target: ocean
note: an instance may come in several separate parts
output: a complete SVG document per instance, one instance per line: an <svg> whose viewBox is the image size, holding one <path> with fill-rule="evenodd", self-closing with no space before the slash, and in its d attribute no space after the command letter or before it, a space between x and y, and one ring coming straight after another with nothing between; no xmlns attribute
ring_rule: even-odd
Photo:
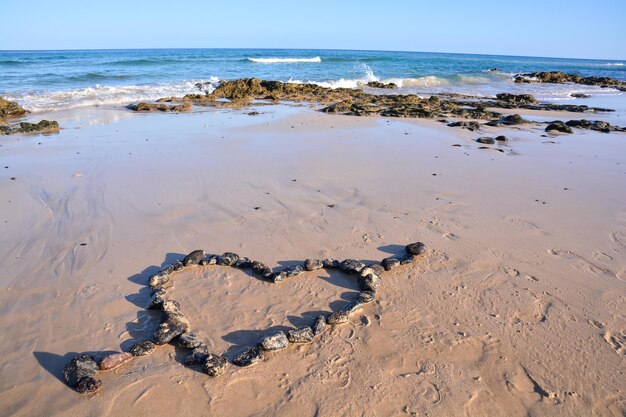
<svg viewBox="0 0 626 417"><path fill-rule="evenodd" d="M450 92L488 96L501 92L530 93L542 100L567 100L572 93L583 93L595 96L621 95L620 91L592 86L544 84L513 84L513 75L521 72L560 71L587 76L603 76L626 80L626 61L596 60L411 52L321 50L252 49L151 49L145 50L18 51L0 51L0 96L17 101L26 108L34 112L100 105L123 105L141 100L153 100L168 96L180 96L197 91L195 84L199 82L210 82L215 85L224 80L252 77L290 82L310 82L329 87L361 88L369 81L393 82L402 87L392 93L412 93L422 95ZM496 67L499 71L488 71Z"/></svg>

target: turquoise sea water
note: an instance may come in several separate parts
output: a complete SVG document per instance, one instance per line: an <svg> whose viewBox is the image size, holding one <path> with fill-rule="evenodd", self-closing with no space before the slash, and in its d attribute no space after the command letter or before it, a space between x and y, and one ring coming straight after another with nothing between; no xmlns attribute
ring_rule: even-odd
<svg viewBox="0 0 626 417"><path fill-rule="evenodd" d="M408 52L317 50L232 49L160 49L154 50L42 51L0 51L0 95L16 100L31 110L36 111L109 104L125 104L139 100L149 100L167 96L179 96L196 91L194 83L211 81L215 86L222 80L250 77L295 82L314 82L324 86L360 88L368 81L377 80L396 83L402 87L399 92L423 94L449 92L489 95L504 91L533 93L544 100L568 99L573 92L582 92L594 95L619 95L616 90L576 85L515 85L511 78L516 73L538 71L560 71L588 76L605 76L626 80L626 61L592 60ZM497 67L500 72L488 72Z"/></svg>

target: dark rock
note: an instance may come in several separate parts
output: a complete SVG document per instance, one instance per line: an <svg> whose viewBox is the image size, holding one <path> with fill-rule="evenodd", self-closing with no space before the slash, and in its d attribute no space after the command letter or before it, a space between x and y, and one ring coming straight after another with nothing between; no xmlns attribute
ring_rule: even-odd
<svg viewBox="0 0 626 417"><path fill-rule="evenodd" d="M563 122L561 121L553 121L555 122L551 122L546 128L545 131L548 132L556 132L567 133L572 134L573 130Z"/></svg>
<svg viewBox="0 0 626 417"><path fill-rule="evenodd" d="M104 371L111 370L117 368L130 361L135 357L132 354L124 352L120 353L116 353L105 357L100 361L99 366L99 370Z"/></svg>
<svg viewBox="0 0 626 417"><path fill-rule="evenodd" d="M520 104L535 104L540 103L532 95L528 94L520 94L518 95L507 93L496 94L496 99L505 102L519 105Z"/></svg>
<svg viewBox="0 0 626 417"><path fill-rule="evenodd" d="M210 355L209 350L207 346L199 346L194 348L190 354L185 358L185 365L202 365L206 362Z"/></svg>
<svg viewBox="0 0 626 417"><path fill-rule="evenodd" d="M269 268L264 264L261 262L257 261L253 261L251 266L254 273L263 275Z"/></svg>
<svg viewBox="0 0 626 417"><path fill-rule="evenodd" d="M569 95L574 98L590 98L591 96L591 95L580 93L573 93Z"/></svg>
<svg viewBox="0 0 626 417"><path fill-rule="evenodd" d="M180 271L185 268L184 267L183 263L181 261L177 260L172 264L172 268L174 272L176 272Z"/></svg>
<svg viewBox="0 0 626 417"><path fill-rule="evenodd" d="M148 309L163 309L163 304L165 300L163 297L166 293L167 292L159 287L153 294L151 297L147 306Z"/></svg>
<svg viewBox="0 0 626 417"><path fill-rule="evenodd" d="M185 267L193 265L197 265L206 257L206 253L202 250L195 250L187 255L183 260L182 262Z"/></svg>
<svg viewBox="0 0 626 417"><path fill-rule="evenodd" d="M316 318L313 325L313 331L314 335L318 335L324 332L326 328L326 318L322 315L320 315L316 317Z"/></svg>
<svg viewBox="0 0 626 417"><path fill-rule="evenodd" d="M160 272L155 275L152 276L149 281L149 286L156 289L160 288L164 285L169 282L169 277L168 275L163 273L164 272Z"/></svg>
<svg viewBox="0 0 626 417"><path fill-rule="evenodd" d="M373 274L369 274L364 277L359 277L358 283L361 290L375 293L379 290L381 285L382 285L382 281L378 275Z"/></svg>
<svg viewBox="0 0 626 417"><path fill-rule="evenodd" d="M367 291L363 291L359 293L359 296L357 300L358 302L364 304L372 302L375 300L375 292Z"/></svg>
<svg viewBox="0 0 626 417"><path fill-rule="evenodd" d="M86 354L83 354L74 358L67 364L64 366L63 373L64 382L70 387L81 393L93 392L99 388L101 384L94 384L94 382L90 380L86 380L83 384L84 386L79 387L79 382L84 378L89 378L93 379L97 374L99 369L97 364L91 356ZM95 389L91 390L85 389L92 385Z"/></svg>
<svg viewBox="0 0 626 417"><path fill-rule="evenodd" d="M304 263L304 268L308 271L312 271L320 269L324 266L322 261L321 260L313 259L306 259Z"/></svg>
<svg viewBox="0 0 626 417"><path fill-rule="evenodd" d="M348 312L344 310L340 310L335 312L334 312L329 315L326 320L326 323L330 325L334 325L348 322L349 320Z"/></svg>
<svg viewBox="0 0 626 417"><path fill-rule="evenodd" d="M387 272L395 268L400 265L400 260L394 257L390 257L383 259L383 260L381 264Z"/></svg>
<svg viewBox="0 0 626 417"><path fill-rule="evenodd" d="M460 127L471 131L475 131L480 129L480 123L473 121L457 121L459 122L454 122L447 124L447 126L452 127Z"/></svg>
<svg viewBox="0 0 626 417"><path fill-rule="evenodd" d="M178 338L177 342L178 346L184 349L190 349L188 350L194 349L202 345L202 340L193 333L184 333Z"/></svg>
<svg viewBox="0 0 626 417"><path fill-rule="evenodd" d="M495 140L499 142L503 142L508 141L508 138L506 136L502 135L495 137Z"/></svg>
<svg viewBox="0 0 626 417"><path fill-rule="evenodd" d="M239 259L239 255L235 253L230 252L226 252L219 257L217 261L218 264L224 266L232 266L236 264L236 263Z"/></svg>
<svg viewBox="0 0 626 417"><path fill-rule="evenodd" d="M224 373L227 367L227 360L221 355L216 355L210 354L203 365L203 371L212 377L216 377Z"/></svg>
<svg viewBox="0 0 626 417"><path fill-rule="evenodd" d="M261 362L264 358L263 352L261 348L257 346L253 346L248 348L234 359L233 362L236 365L242 367L248 367L256 364Z"/></svg>
<svg viewBox="0 0 626 417"><path fill-rule="evenodd" d="M488 122L486 125L493 126L501 126L503 125L508 126L524 124L532 123L527 120L522 118L519 114L512 115L506 116L500 119Z"/></svg>
<svg viewBox="0 0 626 417"><path fill-rule="evenodd" d="M296 330L292 330L288 331L287 337L289 342L298 344L307 343L311 343L314 338L314 334L312 328L307 326L308 327L302 327Z"/></svg>
<svg viewBox="0 0 626 417"><path fill-rule="evenodd" d="M565 73L557 71L551 72L538 72L519 74L515 77L515 82L522 83L534 82L543 83L571 83L587 85L595 85L603 87L609 87L622 88L626 86L626 82L608 77L582 77L578 75Z"/></svg>
<svg viewBox="0 0 626 417"><path fill-rule="evenodd" d="M140 356L146 356L152 354L156 348L156 345L152 342L148 340L143 340L134 344L130 349L130 354L137 357Z"/></svg>
<svg viewBox="0 0 626 417"><path fill-rule="evenodd" d="M398 87L396 84L392 83L388 83L386 84L381 82L375 81L371 81L366 84L367 86L372 88L389 89L397 89Z"/></svg>
<svg viewBox="0 0 626 417"><path fill-rule="evenodd" d="M618 131L622 132L626 131L626 127L623 127L612 125L604 121L599 121L597 120L593 121L582 119L584 120L571 120L565 123L568 126L582 129L586 129L608 133L612 131Z"/></svg>
<svg viewBox="0 0 626 417"><path fill-rule="evenodd" d="M358 300L357 300L350 302L344 309L348 314L352 314L362 309L363 307L363 303L358 302Z"/></svg>
<svg viewBox="0 0 626 417"><path fill-rule="evenodd" d="M485 137L480 137L476 139L476 142L484 144L495 144L495 139L491 137L489 137L483 136Z"/></svg>
<svg viewBox="0 0 626 417"><path fill-rule="evenodd" d="M279 283L283 281L288 277L287 272L283 271L277 271L279 272L275 272L271 273L270 280L275 283Z"/></svg>
<svg viewBox="0 0 626 417"><path fill-rule="evenodd" d="M155 343L161 345L169 342L175 338L188 331L190 327L190 324L187 318L180 312L167 312L165 315L165 319L158 327L154 335L154 339ZM167 302L163 304L165 308Z"/></svg>
<svg viewBox="0 0 626 417"><path fill-rule="evenodd" d="M378 275L380 275L386 271L383 265L377 263L368 266L369 270Z"/></svg>
<svg viewBox="0 0 626 417"><path fill-rule="evenodd" d="M287 275L287 277L291 277L299 275L303 273L304 269L302 265L293 265L286 268L285 271Z"/></svg>
<svg viewBox="0 0 626 417"><path fill-rule="evenodd" d="M243 269L252 267L253 261L246 257L240 257L242 258L238 259L234 265L235 267Z"/></svg>
<svg viewBox="0 0 626 417"><path fill-rule="evenodd" d="M425 246L426 245L421 242L417 242L407 245L405 248L406 253L409 255L417 256L422 254L425 250Z"/></svg>
<svg viewBox="0 0 626 417"><path fill-rule="evenodd" d="M21 117L29 112L23 108L16 103L5 99L2 97L0 97L0 120L6 118L10 118Z"/></svg>
<svg viewBox="0 0 626 417"><path fill-rule="evenodd" d="M259 345L263 350L268 351L275 351L282 350L288 347L289 340L288 339L284 332L280 331L264 338L260 341Z"/></svg>
<svg viewBox="0 0 626 417"><path fill-rule="evenodd" d="M217 264L217 263L219 256L214 254L210 255L208 255L205 260L206 260L206 265L213 265Z"/></svg>
<svg viewBox="0 0 626 417"><path fill-rule="evenodd" d="M338 260L330 258L328 258L323 260L322 259L323 268L330 269L335 268L339 268L341 263Z"/></svg>
<svg viewBox="0 0 626 417"><path fill-rule="evenodd" d="M356 260L352 259L345 259L339 266L342 271L345 272L353 274L358 274L365 266L364 264Z"/></svg>
<svg viewBox="0 0 626 417"><path fill-rule="evenodd" d="M175 105L170 105L163 103L148 103L142 102L134 104L129 104L127 108L133 111L140 112L152 112L156 111L165 112L184 112L192 110L192 102L184 100L181 104Z"/></svg>
<svg viewBox="0 0 626 417"><path fill-rule="evenodd" d="M82 377L78 382L74 388L77 392L81 394L92 393L98 391L101 387L103 382L92 377Z"/></svg>

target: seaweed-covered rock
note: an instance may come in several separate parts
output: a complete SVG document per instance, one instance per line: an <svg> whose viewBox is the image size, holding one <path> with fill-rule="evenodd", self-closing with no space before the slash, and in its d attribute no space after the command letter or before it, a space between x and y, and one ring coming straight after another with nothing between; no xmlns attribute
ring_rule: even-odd
<svg viewBox="0 0 626 417"><path fill-rule="evenodd" d="M405 246L405 250L408 255L416 256L420 255L425 252L425 247L424 243L420 242L416 242Z"/></svg>
<svg viewBox="0 0 626 417"><path fill-rule="evenodd" d="M268 351L275 351L282 350L288 347L289 340L288 339L284 332L280 331L264 338L260 341L259 345L263 350Z"/></svg>
<svg viewBox="0 0 626 417"><path fill-rule="evenodd" d="M261 362L264 358L263 350L259 346L254 346L248 348L234 359L233 362L236 365L242 367L248 367L256 364Z"/></svg>
<svg viewBox="0 0 626 417"><path fill-rule="evenodd" d="M348 312L344 310L340 310L335 312L334 312L329 315L326 320L326 323L330 325L334 325L348 322L349 320Z"/></svg>
<svg viewBox="0 0 626 417"><path fill-rule="evenodd" d="M563 122L561 121L554 121L549 124L545 129L546 132L556 132L572 134L573 130Z"/></svg>
<svg viewBox="0 0 626 417"><path fill-rule="evenodd" d="M80 393L96 392L101 386L100 381L96 380L95 377L99 369L97 364L91 356L86 354L83 354L72 359L63 369L63 377L66 384Z"/></svg>
<svg viewBox="0 0 626 417"><path fill-rule="evenodd" d="M289 342L297 344L310 343L314 340L314 333L311 327L305 326L307 327L302 327L296 330L292 330L288 331L287 337Z"/></svg>
<svg viewBox="0 0 626 417"><path fill-rule="evenodd" d="M203 371L212 377L216 377L224 373L227 368L227 360L222 355L218 355L210 354L202 366Z"/></svg>
<svg viewBox="0 0 626 417"><path fill-rule="evenodd" d="M318 315L320 316L317 316L312 327L314 335L318 335L324 332L326 328L326 318L322 315Z"/></svg>
<svg viewBox="0 0 626 417"><path fill-rule="evenodd" d="M141 356L146 356L152 354L156 348L156 345L151 341L147 340L143 340L134 344L129 350L131 354L136 357Z"/></svg>
<svg viewBox="0 0 626 417"><path fill-rule="evenodd" d="M233 266L239 259L240 258L238 254L230 252L226 252L219 257L217 261L218 266L219 265L226 266Z"/></svg>
<svg viewBox="0 0 626 417"><path fill-rule="evenodd" d="M395 268L400 265L400 260L394 257L390 257L383 259L381 264L387 272Z"/></svg>
<svg viewBox="0 0 626 417"><path fill-rule="evenodd" d="M103 371L112 370L119 367L128 362L132 360L134 357L131 353L122 352L120 353L116 353L105 357L100 361L99 365L99 369Z"/></svg>
<svg viewBox="0 0 626 417"><path fill-rule="evenodd" d="M206 253L202 250L196 250L186 255L182 262L185 267L193 265L198 265L206 257Z"/></svg>
<svg viewBox="0 0 626 417"><path fill-rule="evenodd" d="M339 266L342 271L345 272L353 274L358 274L365 266L364 264L356 260L352 259L345 259Z"/></svg>
<svg viewBox="0 0 626 417"><path fill-rule="evenodd" d="M306 259L304 263L304 269L308 271L312 271L317 270L323 268L323 263L321 260L313 259Z"/></svg>

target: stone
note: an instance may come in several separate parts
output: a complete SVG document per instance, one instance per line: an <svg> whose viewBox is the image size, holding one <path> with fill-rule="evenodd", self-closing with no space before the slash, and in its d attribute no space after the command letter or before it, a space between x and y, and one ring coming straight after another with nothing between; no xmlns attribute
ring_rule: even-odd
<svg viewBox="0 0 626 417"><path fill-rule="evenodd" d="M626 132L626 127L615 126L603 121L596 120L594 121L583 119L581 120L571 120L566 122L567 126L576 128L593 130L598 131L605 133L608 133L612 131Z"/></svg>
<svg viewBox="0 0 626 417"><path fill-rule="evenodd" d="M495 139L491 137L483 136L484 137L480 137L475 140L476 142L484 144L495 144Z"/></svg>
<svg viewBox="0 0 626 417"><path fill-rule="evenodd" d="M306 259L304 263L304 269L307 271L313 271L318 270L324 267L323 263L321 260L313 259Z"/></svg>
<svg viewBox="0 0 626 417"><path fill-rule="evenodd" d="M147 308L150 309L163 309L164 298L163 297L166 293L167 292L161 289L159 287L152 295L148 303Z"/></svg>
<svg viewBox="0 0 626 417"><path fill-rule="evenodd" d="M589 98L592 96L587 94L581 93L573 93L569 95L574 98Z"/></svg>
<svg viewBox="0 0 626 417"><path fill-rule="evenodd" d="M217 264L218 256L213 254L212 255L208 255L206 258L206 265L213 265Z"/></svg>
<svg viewBox="0 0 626 417"><path fill-rule="evenodd" d="M387 272L395 268L400 265L400 260L394 257L390 257L383 259L383 260L381 264Z"/></svg>
<svg viewBox="0 0 626 417"><path fill-rule="evenodd" d="M471 131L475 131L480 129L480 123L473 121L458 121L456 122L448 123L447 126L452 127L460 127Z"/></svg>
<svg viewBox="0 0 626 417"><path fill-rule="evenodd" d="M234 266L242 269L249 268L251 267L253 262L249 258L245 257L241 257L235 262Z"/></svg>
<svg viewBox="0 0 626 417"><path fill-rule="evenodd" d="M422 254L425 250L425 245L421 242L416 242L408 245L405 248L406 253L409 255L417 256Z"/></svg>
<svg viewBox="0 0 626 417"><path fill-rule="evenodd" d="M347 305L344 310L349 314L352 314L362 309L363 307L363 303L361 303L356 300L354 301L353 301L348 304Z"/></svg>
<svg viewBox="0 0 626 417"><path fill-rule="evenodd" d="M206 257L206 253L202 250L195 250L187 255L183 260L182 262L185 267L195 265L199 265L202 260Z"/></svg>
<svg viewBox="0 0 626 417"><path fill-rule="evenodd" d="M299 275L303 273L304 269L302 265L293 265L286 268L285 271L287 275L287 277L291 277Z"/></svg>
<svg viewBox="0 0 626 417"><path fill-rule="evenodd" d="M257 261L253 261L251 266L254 273L262 275L269 269L266 265L261 262Z"/></svg>
<svg viewBox="0 0 626 417"><path fill-rule="evenodd" d="M380 275L386 271L382 264L377 263L375 264L369 265L368 268L371 269L372 272L378 275Z"/></svg>
<svg viewBox="0 0 626 417"><path fill-rule="evenodd" d="M179 347L190 350L198 347L202 345L202 340L193 333L184 333L177 339L177 343Z"/></svg>
<svg viewBox="0 0 626 417"><path fill-rule="evenodd" d="M284 332L280 331L264 338L260 341L259 345L263 350L268 351L275 351L282 350L288 347L289 340L288 339Z"/></svg>
<svg viewBox="0 0 626 417"><path fill-rule="evenodd" d="M165 300L162 307L164 312L169 313L176 313L180 312L180 305L177 301L173 300Z"/></svg>
<svg viewBox="0 0 626 417"><path fill-rule="evenodd" d="M286 271L278 271L280 272L275 272L271 273L270 277L271 281L275 283L279 283L285 280L287 277L288 276Z"/></svg>
<svg viewBox="0 0 626 417"><path fill-rule="evenodd" d="M134 344L130 349L130 354L136 357L141 356L145 356L149 355L155 351L156 345L152 342L148 340L143 340Z"/></svg>
<svg viewBox="0 0 626 417"><path fill-rule="evenodd" d="M189 330L190 324L187 318L181 312L171 312L165 314L165 319L158 327L154 335L154 342L159 345L167 343Z"/></svg>
<svg viewBox="0 0 626 417"><path fill-rule="evenodd" d="M94 378L97 374L99 369L97 364L91 356L86 354L82 354L74 358L67 364L65 366L63 370L63 377L64 381L69 387L74 389L81 393L93 392L99 388L101 384L96 384L91 380L86 380L90 383L85 382L83 387L78 388L79 382L84 378ZM88 390L89 385L93 387L97 385L94 390Z"/></svg>
<svg viewBox="0 0 626 417"><path fill-rule="evenodd" d="M375 293L370 291L361 291L359 294L357 301L364 304L372 302L375 300Z"/></svg>
<svg viewBox="0 0 626 417"><path fill-rule="evenodd" d="M177 272L182 270L184 267L183 263L179 260L177 260L172 264L172 268L173 272Z"/></svg>
<svg viewBox="0 0 626 417"><path fill-rule="evenodd" d="M493 120L485 124L491 126L509 126L516 125L532 123L528 120L524 119L518 114L514 114L512 115L506 116L497 120Z"/></svg>
<svg viewBox="0 0 626 417"><path fill-rule="evenodd" d="M311 343L314 338L314 333L311 327L305 326L307 327L302 327L296 330L289 330L287 334L288 341L291 343L301 344L306 343Z"/></svg>
<svg viewBox="0 0 626 417"><path fill-rule="evenodd" d="M239 259L239 255L235 253L230 252L226 252L219 257L217 261L218 265L227 266L233 266Z"/></svg>
<svg viewBox="0 0 626 417"><path fill-rule="evenodd" d="M316 317L316 318L313 325L313 331L314 335L318 335L321 334L325 331L326 327L326 318L322 315L320 315Z"/></svg>
<svg viewBox="0 0 626 417"><path fill-rule="evenodd" d="M517 95L508 93L501 93L496 95L496 99L502 101L509 103L516 104L536 104L540 103L535 99L535 97L529 94L521 94Z"/></svg>
<svg viewBox="0 0 626 417"><path fill-rule="evenodd" d="M165 112L182 112L189 111L193 108L191 102L187 101L183 101L182 103L177 105L173 105L162 103L150 103L142 102L134 104L130 104L126 107L130 110L138 112L152 112L156 111Z"/></svg>
<svg viewBox="0 0 626 417"><path fill-rule="evenodd" d="M203 365L209 357L211 355L207 346L199 346L194 348L190 354L185 358L185 365Z"/></svg>
<svg viewBox="0 0 626 417"><path fill-rule="evenodd" d="M546 132L556 132L572 134L573 130L563 122L561 121L554 121L549 124L545 129Z"/></svg>
<svg viewBox="0 0 626 417"><path fill-rule="evenodd" d="M369 274L364 277L359 277L358 283L361 290L370 292L375 293L379 290L382 283L382 279L377 275L373 274Z"/></svg>
<svg viewBox="0 0 626 417"><path fill-rule="evenodd" d="M340 263L340 269L345 272L353 274L358 274L365 266L364 264L356 260L352 259L347 259Z"/></svg>
<svg viewBox="0 0 626 417"><path fill-rule="evenodd" d="M210 354L202 366L203 371L212 377L216 377L222 374L226 371L228 362L227 362L226 358L221 355L216 355Z"/></svg>
<svg viewBox="0 0 626 417"><path fill-rule="evenodd" d="M120 353L116 353L105 357L100 361L99 365L99 369L102 371L112 370L119 367L132 360L134 357L131 353L122 352Z"/></svg>
<svg viewBox="0 0 626 417"><path fill-rule="evenodd" d="M495 140L498 142L504 142L508 141L508 139L507 137L503 135L498 135L500 136L495 137Z"/></svg>
<svg viewBox="0 0 626 417"><path fill-rule="evenodd" d="M99 390L102 385L101 381L93 377L82 377L78 382L74 388L78 393L82 394L93 393Z"/></svg>
<svg viewBox="0 0 626 417"><path fill-rule="evenodd" d="M343 310L339 310L339 311L334 312L329 315L326 320L326 323L330 325L334 325L348 322L349 320L348 312Z"/></svg>
<svg viewBox="0 0 626 417"><path fill-rule="evenodd" d="M393 83L387 83L387 84L377 81L371 81L366 84L366 86L373 88L388 89L397 89L399 86Z"/></svg>
<svg viewBox="0 0 626 417"><path fill-rule="evenodd" d="M335 268L339 268L341 262L335 259L328 258L323 260L322 261L323 268L330 269Z"/></svg>
<svg viewBox="0 0 626 417"><path fill-rule="evenodd" d="M23 108L16 103L5 99L2 97L0 97L0 119L7 118L12 118L19 117L23 116L29 112Z"/></svg>
<svg viewBox="0 0 626 417"><path fill-rule="evenodd" d="M164 285L169 282L169 277L168 275L163 273L163 272L156 273L158 274L152 276L149 281L149 286L152 288L160 288Z"/></svg>
<svg viewBox="0 0 626 417"><path fill-rule="evenodd" d="M263 350L259 346L254 346L248 348L234 359L233 362L236 365L242 367L248 367L256 364L261 362L264 358Z"/></svg>

